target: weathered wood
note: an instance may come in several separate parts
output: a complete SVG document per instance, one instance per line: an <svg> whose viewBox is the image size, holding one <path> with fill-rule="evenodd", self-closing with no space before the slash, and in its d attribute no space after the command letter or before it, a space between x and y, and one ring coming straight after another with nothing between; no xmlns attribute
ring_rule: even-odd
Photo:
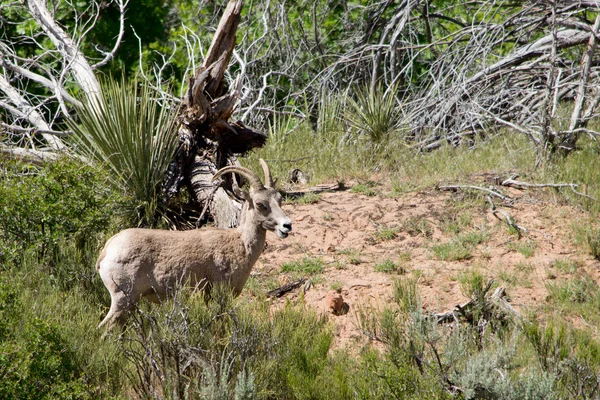
<svg viewBox="0 0 600 400"><path fill-rule="evenodd" d="M439 186L438 189L444 191L455 191L460 189L465 190L465 189L482 191L491 195L499 198L503 200L512 200L511 198L491 189L485 188L480 187L472 185L447 185L443 186Z"/></svg>
<svg viewBox="0 0 600 400"><path fill-rule="evenodd" d="M226 68L232 55L236 40L236 32L239 24L243 2L242 0L232 0L227 5L202 66L204 68L212 67L209 73L209 77L205 91L213 98L222 96L225 92L223 79Z"/></svg>
<svg viewBox="0 0 600 400"><path fill-rule="evenodd" d="M458 323L462 319L472 324L474 321L474 309L482 310L486 313L485 317L488 321L492 318L503 319L507 316L520 320L521 316L518 311L511 306L505 299L506 293L504 287L498 287L491 296L486 296L495 281L490 279L481 294L480 298L474 298L463 304L457 305L451 310L441 313L437 313L432 315L436 320L438 324L444 324L454 322Z"/></svg>
<svg viewBox="0 0 600 400"><path fill-rule="evenodd" d="M61 156L58 153L41 151L15 147L10 147L0 143L0 160L7 159L27 162L36 165L43 165L47 162L56 160Z"/></svg>
<svg viewBox="0 0 600 400"><path fill-rule="evenodd" d="M246 153L254 148L263 146L266 142L267 136L251 129L239 121L229 122L241 93L241 81L239 77L230 92L224 80L224 76L236 42L236 31L239 24L243 2L239 0L231 0L226 7L210 47L202 64L190 79L188 88L180 114L180 125L178 131L180 139L180 148L169 170L166 192L169 197L175 195L183 185L187 187L198 210L200 216L209 215L218 227L232 227L238 225L241 209L241 202L227 195L232 183L231 177L225 177L225 188L215 188L211 181L214 174L223 167L238 164L236 156Z"/></svg>

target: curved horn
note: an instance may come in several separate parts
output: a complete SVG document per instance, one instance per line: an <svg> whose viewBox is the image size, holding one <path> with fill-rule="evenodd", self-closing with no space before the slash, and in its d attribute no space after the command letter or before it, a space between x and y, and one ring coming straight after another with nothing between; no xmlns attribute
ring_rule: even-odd
<svg viewBox="0 0 600 400"><path fill-rule="evenodd" d="M255 173L248 169L243 167L233 166L228 166L221 169L213 176L212 181L213 182L218 178L227 173L236 173L244 177L249 181L250 185L253 189L258 190L263 189L264 187L259 177Z"/></svg>
<svg viewBox="0 0 600 400"><path fill-rule="evenodd" d="M274 187L274 183L271 177L271 174L268 166L266 162L261 158L260 157L259 162L260 164L263 169L265 177L265 185L268 187Z"/></svg>

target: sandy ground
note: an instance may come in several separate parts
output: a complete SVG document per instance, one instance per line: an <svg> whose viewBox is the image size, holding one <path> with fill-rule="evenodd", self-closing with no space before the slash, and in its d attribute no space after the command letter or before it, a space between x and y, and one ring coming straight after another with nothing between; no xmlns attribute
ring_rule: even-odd
<svg viewBox="0 0 600 400"><path fill-rule="evenodd" d="M335 347L346 347L364 343L366 339L359 327L359 313L377 312L393 301L393 282L403 276L417 279L423 308L429 312L442 312L468 300L461 289L460 275L475 270L505 287L512 306L523 312L540 310L547 302L548 282L566 278L568 274L552 266L556 260L575 262L579 273L590 274L598 283L600 263L573 243L570 222L585 217L585 213L560 203L546 193L503 189L516 200L512 205L505 205L498 199L493 200L498 208L508 214L518 225L527 229L520 238L509 230L507 224L494 216L485 197L462 192L443 192L433 188L427 191L391 196L391 190L381 187L375 187L379 195L368 196L347 190L321 194L319 202L311 204L286 204L284 208L293 221L294 232L284 241L269 232L267 247L255 267L252 278L256 284L270 289L299 278L302 274L281 272L281 265L308 257L321 259L325 268L322 274L307 276L312 283L304 295L305 306L329 317L333 323L335 335ZM470 258L459 261L441 261L434 253L433 246L451 241L470 232L484 233L485 240L472 248ZM343 315L335 315L330 312L325 296L337 287L350 309ZM272 302L274 307L298 299L303 288L299 288ZM400 267L396 272L376 272L375 266L389 259ZM461 226L453 230L449 228L453 223ZM385 230L394 234L382 235Z"/></svg>

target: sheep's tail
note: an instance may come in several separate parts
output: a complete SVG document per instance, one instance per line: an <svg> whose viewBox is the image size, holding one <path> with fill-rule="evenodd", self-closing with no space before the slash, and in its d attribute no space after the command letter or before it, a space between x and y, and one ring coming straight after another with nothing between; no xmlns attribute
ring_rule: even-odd
<svg viewBox="0 0 600 400"><path fill-rule="evenodd" d="M100 264L105 257L106 255L106 250L110 242L114 237L114 236L107 241L102 250L99 256L95 266L95 269L98 270L100 269Z"/></svg>
<svg viewBox="0 0 600 400"><path fill-rule="evenodd" d="M95 269L98 270L100 269L100 265L101 261L105 258L106 254L106 245L102 250L98 259L95 266Z"/></svg>

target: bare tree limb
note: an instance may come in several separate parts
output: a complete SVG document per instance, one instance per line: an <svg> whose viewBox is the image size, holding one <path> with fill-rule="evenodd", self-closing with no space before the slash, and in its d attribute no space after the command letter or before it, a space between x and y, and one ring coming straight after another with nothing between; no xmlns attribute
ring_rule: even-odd
<svg viewBox="0 0 600 400"><path fill-rule="evenodd" d="M600 12L596 17L596 18L588 43L587 49L582 58L581 66L582 66L581 76L577 90L574 108L571 117L569 128L571 132L563 142L563 145L573 149L578 136L577 133L573 132L575 129L580 128L583 122L581 115L586 95L586 89L589 79L593 56L596 50L596 45L597 39L596 35L600 27Z"/></svg>
<svg viewBox="0 0 600 400"><path fill-rule="evenodd" d="M67 64L72 71L78 83L90 99L99 101L100 85L90 65L75 42L71 39L57 23L50 13L44 1L42 0L28 0L27 3L32 16L42 27L44 31L52 41L58 50L64 54Z"/></svg>
<svg viewBox="0 0 600 400"><path fill-rule="evenodd" d="M581 185L572 183L550 183L538 184L530 183L526 182L516 181L512 179L508 179L502 182L502 186L508 186L522 188L546 188L544 187L561 188L568 187L575 193L580 196L585 197L592 200L597 201L597 199L593 197L586 194L580 192L574 189Z"/></svg>
<svg viewBox="0 0 600 400"><path fill-rule="evenodd" d="M443 186L439 186L438 189L443 190L449 190L454 191L460 189L466 189L473 190L482 191L491 195L499 198L504 201L512 201L511 198L491 189L470 185L445 185Z"/></svg>
<svg viewBox="0 0 600 400"><path fill-rule="evenodd" d="M111 51L105 53L105 57L99 62L91 66L91 70L95 70L105 65L113 59L122 41L125 30L125 10L130 0L117 0L118 5L120 14L119 17L119 32L115 41L115 43Z"/></svg>
<svg viewBox="0 0 600 400"><path fill-rule="evenodd" d="M0 75L0 90L6 94L14 106L12 107L5 105L6 109L14 114L18 117L25 118L34 126L42 131L50 131L51 129L41 114L24 99L18 91L11 86L4 76ZM42 135L52 149L57 150L64 149L64 145L60 139L53 135L42 133Z"/></svg>
<svg viewBox="0 0 600 400"><path fill-rule="evenodd" d="M57 153L40 151L36 150L14 147L9 147L1 143L0 144L0 159L12 159L25 161L37 165L42 165L47 162L56 160L60 155Z"/></svg>

